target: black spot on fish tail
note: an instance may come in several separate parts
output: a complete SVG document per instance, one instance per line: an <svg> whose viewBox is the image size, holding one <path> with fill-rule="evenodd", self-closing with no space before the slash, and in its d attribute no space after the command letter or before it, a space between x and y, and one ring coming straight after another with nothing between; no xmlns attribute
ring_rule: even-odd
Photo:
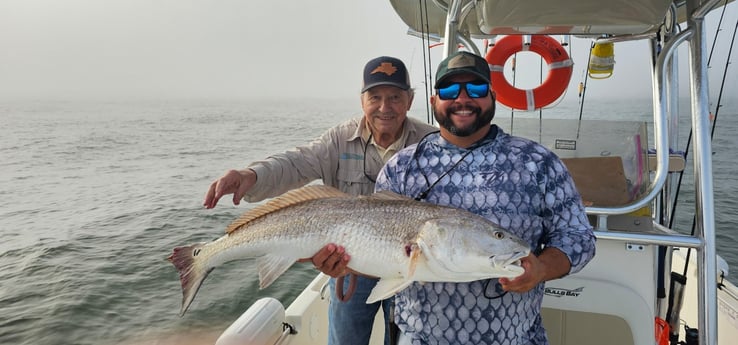
<svg viewBox="0 0 738 345"><path fill-rule="evenodd" d="M409 244L405 245L405 253L407 257L410 257L413 247L413 245L412 244Z"/></svg>
<svg viewBox="0 0 738 345"><path fill-rule="evenodd" d="M212 270L212 268L205 270L195 267L202 267L202 265L195 265L196 260L195 256L199 254L205 243L199 243L190 246L176 247L171 255L167 258L175 267L179 274L183 296L182 303L179 315L183 316L189 307L206 277Z"/></svg>

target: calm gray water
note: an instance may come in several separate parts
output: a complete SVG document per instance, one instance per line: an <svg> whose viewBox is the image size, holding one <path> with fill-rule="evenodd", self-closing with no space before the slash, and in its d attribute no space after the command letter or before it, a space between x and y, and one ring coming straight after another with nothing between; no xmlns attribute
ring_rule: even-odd
<svg viewBox="0 0 738 345"><path fill-rule="evenodd" d="M226 170L309 141L333 124L359 114L358 99L340 102L309 102L193 103L20 103L0 104L0 279L0 344L183 344L210 343L255 300L269 295L289 303L316 273L311 267L298 265L266 290L258 291L256 273L249 261L223 266L211 274L188 313L181 319L178 314L182 294L175 269L165 260L173 247L199 241L208 241L222 235L224 228L250 205L244 203L236 208L225 198L214 211L201 208L201 200L210 182ZM738 219L736 159L738 120L735 105L723 108L714 144L714 158L719 255L738 268L738 245L733 232ZM598 107L589 118L604 118L616 113L639 118L650 111L650 104L616 103ZM690 213L680 217L681 228L688 228ZM577 114L576 106L560 110L561 114ZM683 187L683 198L691 198L691 188ZM412 115L425 120L424 109ZM680 211L691 212L685 205Z"/></svg>

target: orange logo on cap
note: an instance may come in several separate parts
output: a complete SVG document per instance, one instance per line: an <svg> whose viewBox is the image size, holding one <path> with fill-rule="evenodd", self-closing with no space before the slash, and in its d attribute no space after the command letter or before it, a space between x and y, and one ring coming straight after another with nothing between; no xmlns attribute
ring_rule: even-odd
<svg viewBox="0 0 738 345"><path fill-rule="evenodd" d="M397 68L392 65L392 63L388 62L383 62L376 68L370 74L381 73L379 72L384 73L389 76L390 76L396 72L397 72Z"/></svg>

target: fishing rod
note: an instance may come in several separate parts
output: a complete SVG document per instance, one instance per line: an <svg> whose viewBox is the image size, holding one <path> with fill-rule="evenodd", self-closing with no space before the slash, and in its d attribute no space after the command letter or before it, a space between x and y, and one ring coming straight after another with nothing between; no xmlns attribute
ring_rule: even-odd
<svg viewBox="0 0 738 345"><path fill-rule="evenodd" d="M677 187L672 205L669 224L669 228L672 228L674 221L675 214L683 178L684 170L679 172L679 178L677 183ZM730 56L736 36L736 31L734 30L724 70L723 78L720 90L719 92L718 103L716 107L715 113L717 113L720 107L720 102L722 97L723 89L728 67L730 63ZM728 0L726 0L718 23L715 36L708 59L707 66L710 67L715 47L715 43L721 30L722 22L727 6ZM693 133L690 128L684 154L685 161L687 159ZM714 134L714 130L717 122L716 114L712 124L711 133L711 141ZM693 225L691 232L693 235L695 229ZM738 28L738 18L736 21L736 25ZM692 219L694 223L696 220Z"/></svg>
<svg viewBox="0 0 738 345"><path fill-rule="evenodd" d="M738 19L736 19L734 30L727 56L722 78L720 90L718 94L718 99L714 116L712 120L712 124L710 136L710 140L713 141L719 111L721 107L721 101L728 69L730 62L730 58L735 41L736 35L738 31ZM672 279L677 280L677 284L686 285L686 277L689 265L692 249L691 247L687 251L684 267L681 275L674 272L672 272ZM695 235L696 225L696 215L692 216L691 235ZM721 281L717 283L717 288L722 290L722 279L724 279L724 272L720 276ZM673 221L673 212L670 224L670 228ZM687 333L694 330L686 328ZM682 176L680 173L680 183ZM690 139L692 134L690 130ZM686 158L686 152L685 154L685 160Z"/></svg>
<svg viewBox="0 0 738 345"><path fill-rule="evenodd" d="M712 141L714 137L714 133L717 123L719 110L722 106L721 103L723 91L729 65L731 64L730 59L738 30L738 19L736 19L734 30L728 52L721 82L721 86L718 95L718 99L711 127L710 140ZM692 251L691 248L688 249L682 276L686 276ZM693 215L692 220L691 235L694 235L696 228L696 215ZM692 135L692 131L690 130L689 138L687 144L687 148L684 156L686 161L686 159ZM726 9L727 1L726 0L720 20L721 23ZM708 68L712 57L713 50L711 50L708 60ZM675 198L673 211L675 210L678 197L678 192ZM678 187L680 187L683 174L683 170L680 175ZM715 42L717 39L717 33L721 30L720 28L721 24L719 24L716 33ZM674 212L672 214L669 227L673 224ZM718 288L720 288L722 284L718 283ZM712 48L714 49L715 46L714 42ZM721 279L724 278L721 274Z"/></svg>
<svg viewBox="0 0 738 345"><path fill-rule="evenodd" d="M579 87L579 115L577 127L576 138L578 141L580 133L584 102L589 74L587 72L587 68L586 66L583 72L584 76L584 82L580 82ZM592 51L596 43L593 41L590 47L587 60L589 62L591 58Z"/></svg>
<svg viewBox="0 0 738 345"><path fill-rule="evenodd" d="M666 320L671 329L669 332L669 342L672 344L682 344L679 340L679 333L678 329L679 321L679 309L678 305L681 305L682 294L684 290L692 249L688 248L682 273L671 272L670 298L666 315ZM684 170L680 170L679 176L670 214L669 215L668 228L672 228L676 217L676 209L678 204L679 196L684 174ZM719 110L727 72L733 45L736 35L735 29L734 31L725 65L715 113ZM710 68L712 59L726 9L728 1L726 0L717 26L715 35L707 62L707 67ZM691 144L691 140L693 135L693 130L690 128L687 142L683 157L686 161ZM665 248L659 247L659 267L663 267L663 261L665 258L666 252ZM664 285L662 281L663 273L659 277L659 289L658 293L659 297L665 297ZM712 118L712 126L710 136L712 142L717 122L717 116ZM696 214L693 214L690 234L694 236L696 229ZM697 331L685 326L687 337L694 335ZM661 204L667 202L662 193L662 197ZM736 30L738 28L738 18L736 21ZM671 11L676 11L673 7ZM674 27L679 28L678 24ZM717 287L720 288L720 282Z"/></svg>
<svg viewBox="0 0 738 345"><path fill-rule="evenodd" d="M516 81L516 61L517 53L515 53L512 58L512 79L513 77L512 83L513 87L515 87ZM511 108L510 131L511 134L514 133L514 116L515 110L512 106Z"/></svg>
<svg viewBox="0 0 738 345"><path fill-rule="evenodd" d="M721 82L721 86L718 94L718 98L713 117L711 130L710 137L711 141L713 139L719 112L719 111L722 106L721 102L726 78L729 65L731 64L730 59L735 42L736 34L738 31L738 19L736 19L734 30L728 52ZM696 226L696 216L693 216L692 224L692 235L694 234ZM687 268L687 264L685 262L685 273ZM723 14L725 9L725 5L723 8ZM688 250L688 259L690 253ZM722 21L722 15L721 18Z"/></svg>
<svg viewBox="0 0 738 345"><path fill-rule="evenodd" d="M734 26L734 30L728 52L721 82L720 90L718 96L717 103L713 117L713 121L711 131L711 139L714 135L714 134L718 117L719 111L722 106L721 102L725 83L727 75L728 68L731 63L730 59L735 42L736 34L738 31L738 20L737 18Z"/></svg>
<svg viewBox="0 0 738 345"><path fill-rule="evenodd" d="M538 134L539 134L538 139L539 142L543 142L542 135L542 126L543 128L542 119L543 107L540 107L538 111L539 115ZM543 85L543 68L544 60L542 57L539 61L539 85Z"/></svg>
<svg viewBox="0 0 738 345"><path fill-rule="evenodd" d="M427 3L426 1L423 7L422 0L418 0L418 5L421 10L421 42L423 54L424 81L425 95L425 99L428 100L430 99L429 91L432 86L431 64L430 45L430 31L428 25L428 20ZM433 124L433 118L430 113L430 106L426 100L426 123Z"/></svg>

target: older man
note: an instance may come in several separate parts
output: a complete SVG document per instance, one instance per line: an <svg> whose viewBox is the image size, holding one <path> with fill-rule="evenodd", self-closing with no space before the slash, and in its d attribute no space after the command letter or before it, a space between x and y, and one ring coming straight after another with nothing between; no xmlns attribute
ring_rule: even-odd
<svg viewBox="0 0 738 345"><path fill-rule="evenodd" d="M233 203L238 205L242 198L250 203L279 195L291 189L303 186L314 180L321 179L323 184L333 186L347 193L355 195L367 195L373 192L377 174L386 161L398 151L408 145L416 143L427 134L438 129L406 116L414 97L414 91L411 87L408 72L403 62L393 57L382 56L371 60L365 65L361 93L363 116L351 119L328 130L320 137L309 144L250 164L246 169L230 170L212 183L204 199L204 206L212 209L223 195L233 194ZM375 316L381 304L387 321L391 320L389 313L391 300L369 304L364 303L377 280L365 277L358 277L354 296L345 302L332 298L329 313L329 345L355 345L368 344ZM344 270L347 257L338 262L332 258L340 258L343 249L332 245L327 246L312 259L313 265L330 276L348 280ZM336 278L332 278L330 286L335 297ZM385 344L389 344L389 337L385 335Z"/></svg>

